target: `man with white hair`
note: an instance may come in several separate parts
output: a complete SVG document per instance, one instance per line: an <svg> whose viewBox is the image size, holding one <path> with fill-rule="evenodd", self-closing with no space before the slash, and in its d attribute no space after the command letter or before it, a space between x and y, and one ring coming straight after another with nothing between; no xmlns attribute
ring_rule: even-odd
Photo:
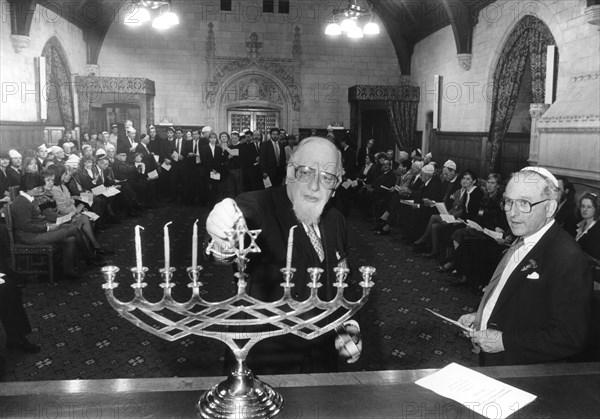
<svg viewBox="0 0 600 419"><path fill-rule="evenodd" d="M235 256L224 232L233 228L240 222L246 224L249 229L262 229L256 241L262 252L250 256L246 271L248 275L248 291L250 295L264 301L276 301L282 294L280 269L286 265L288 233L291 227L295 226L291 264L297 271L293 281L299 285L291 289L294 299L301 301L308 297L310 289L304 285L309 281L307 267L320 267L324 269L320 279L323 285L318 291L319 297L327 301L334 297L335 267L347 267L347 234L345 219L337 210L326 205L341 182L342 172L341 154L335 145L321 137L310 137L302 141L292 156L287 166L286 185L241 194L234 200L226 199L217 204L207 218L206 227L213 242L209 248L216 259L226 262L232 262ZM337 369L337 355L332 334L327 334L313 340L305 340L294 335L283 336L259 342L249 354L248 364L255 373L301 373L331 371ZM356 332L357 323L353 322L352 331ZM355 343L359 341L358 336L354 336Z"/></svg>
<svg viewBox="0 0 600 419"><path fill-rule="evenodd" d="M117 152L119 153L123 152L127 153L128 157L128 161L132 161L138 142L136 140L136 131L134 127L129 127L126 132L126 136L120 140L117 146Z"/></svg>
<svg viewBox="0 0 600 419"><path fill-rule="evenodd" d="M468 334L472 341L480 350L480 362L482 366L495 365L527 364L567 360L584 350L590 331L590 311L593 289L591 272L584 253L573 238L554 221L560 199L558 181L548 170L540 167L528 167L514 174L507 185L501 204L512 232L518 238L501 260L486 289L477 312L461 316L458 322L472 329Z"/></svg>
<svg viewBox="0 0 600 419"><path fill-rule="evenodd" d="M38 168L38 172L41 173L44 169L44 162L48 155L49 150L48 149L44 143L39 146L38 147L36 151L36 164Z"/></svg>
<svg viewBox="0 0 600 419"><path fill-rule="evenodd" d="M8 153L10 160L9 166L7 167L6 171L8 187L13 186L19 186L21 177L22 156L17 150L11 149Z"/></svg>

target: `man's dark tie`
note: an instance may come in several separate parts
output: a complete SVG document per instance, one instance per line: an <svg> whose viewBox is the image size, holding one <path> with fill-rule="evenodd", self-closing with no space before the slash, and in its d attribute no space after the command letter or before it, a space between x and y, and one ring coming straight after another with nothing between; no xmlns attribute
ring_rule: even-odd
<svg viewBox="0 0 600 419"><path fill-rule="evenodd" d="M313 225L309 225L307 229L308 235L311 242L315 250L318 255L321 262L323 262L325 256L324 251L321 240L318 236Z"/></svg>

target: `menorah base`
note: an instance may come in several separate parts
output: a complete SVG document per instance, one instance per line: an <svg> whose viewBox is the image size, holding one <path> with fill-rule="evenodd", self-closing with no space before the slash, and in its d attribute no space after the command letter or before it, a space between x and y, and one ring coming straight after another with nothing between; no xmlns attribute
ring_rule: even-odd
<svg viewBox="0 0 600 419"><path fill-rule="evenodd" d="M232 372L227 379L204 393L201 397L197 405L199 416L203 418L243 419L250 418L272 418L279 413L283 404L283 397L269 385L257 379L248 369L243 372Z"/></svg>

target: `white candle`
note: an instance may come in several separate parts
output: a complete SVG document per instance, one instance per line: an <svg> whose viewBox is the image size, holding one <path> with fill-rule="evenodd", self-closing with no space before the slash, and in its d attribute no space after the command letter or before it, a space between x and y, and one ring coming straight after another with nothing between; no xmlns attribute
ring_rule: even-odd
<svg viewBox="0 0 600 419"><path fill-rule="evenodd" d="M170 242L169 231L168 226L173 222L169 222L164 225L164 248L165 266L165 270L167 273L170 269Z"/></svg>
<svg viewBox="0 0 600 419"><path fill-rule="evenodd" d="M198 244L198 235L197 230L198 230L197 226L198 220L196 220L193 226L192 250L192 268L195 269L197 268Z"/></svg>
<svg viewBox="0 0 600 419"><path fill-rule="evenodd" d="M136 225L135 230L135 242L136 262L136 266L138 271L141 271L143 267L142 260L142 254L141 241L140 230L145 228L138 225Z"/></svg>
<svg viewBox="0 0 600 419"><path fill-rule="evenodd" d="M286 269L291 269L292 265L293 241L293 236L294 230L297 226L295 225L290 228L288 238L287 250L286 261Z"/></svg>

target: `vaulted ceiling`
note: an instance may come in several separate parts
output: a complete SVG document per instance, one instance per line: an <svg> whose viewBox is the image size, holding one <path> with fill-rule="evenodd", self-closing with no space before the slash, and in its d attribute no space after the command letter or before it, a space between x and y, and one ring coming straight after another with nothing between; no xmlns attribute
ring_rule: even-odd
<svg viewBox="0 0 600 419"><path fill-rule="evenodd" d="M496 0L372 0L373 9L384 25L393 43L400 65L402 74L410 74L410 61L415 44L445 26L452 25L458 55L471 52L472 31L476 23L478 12ZM8 0L11 6L11 22L12 34L28 36L37 3L44 6L52 13L60 15L82 29L87 43L87 59L89 64L96 64L101 46L110 24L114 22L115 15L126 0L82 0L78 2L39 0ZM191 0L171 0L174 6L180 1L193 1Z"/></svg>

